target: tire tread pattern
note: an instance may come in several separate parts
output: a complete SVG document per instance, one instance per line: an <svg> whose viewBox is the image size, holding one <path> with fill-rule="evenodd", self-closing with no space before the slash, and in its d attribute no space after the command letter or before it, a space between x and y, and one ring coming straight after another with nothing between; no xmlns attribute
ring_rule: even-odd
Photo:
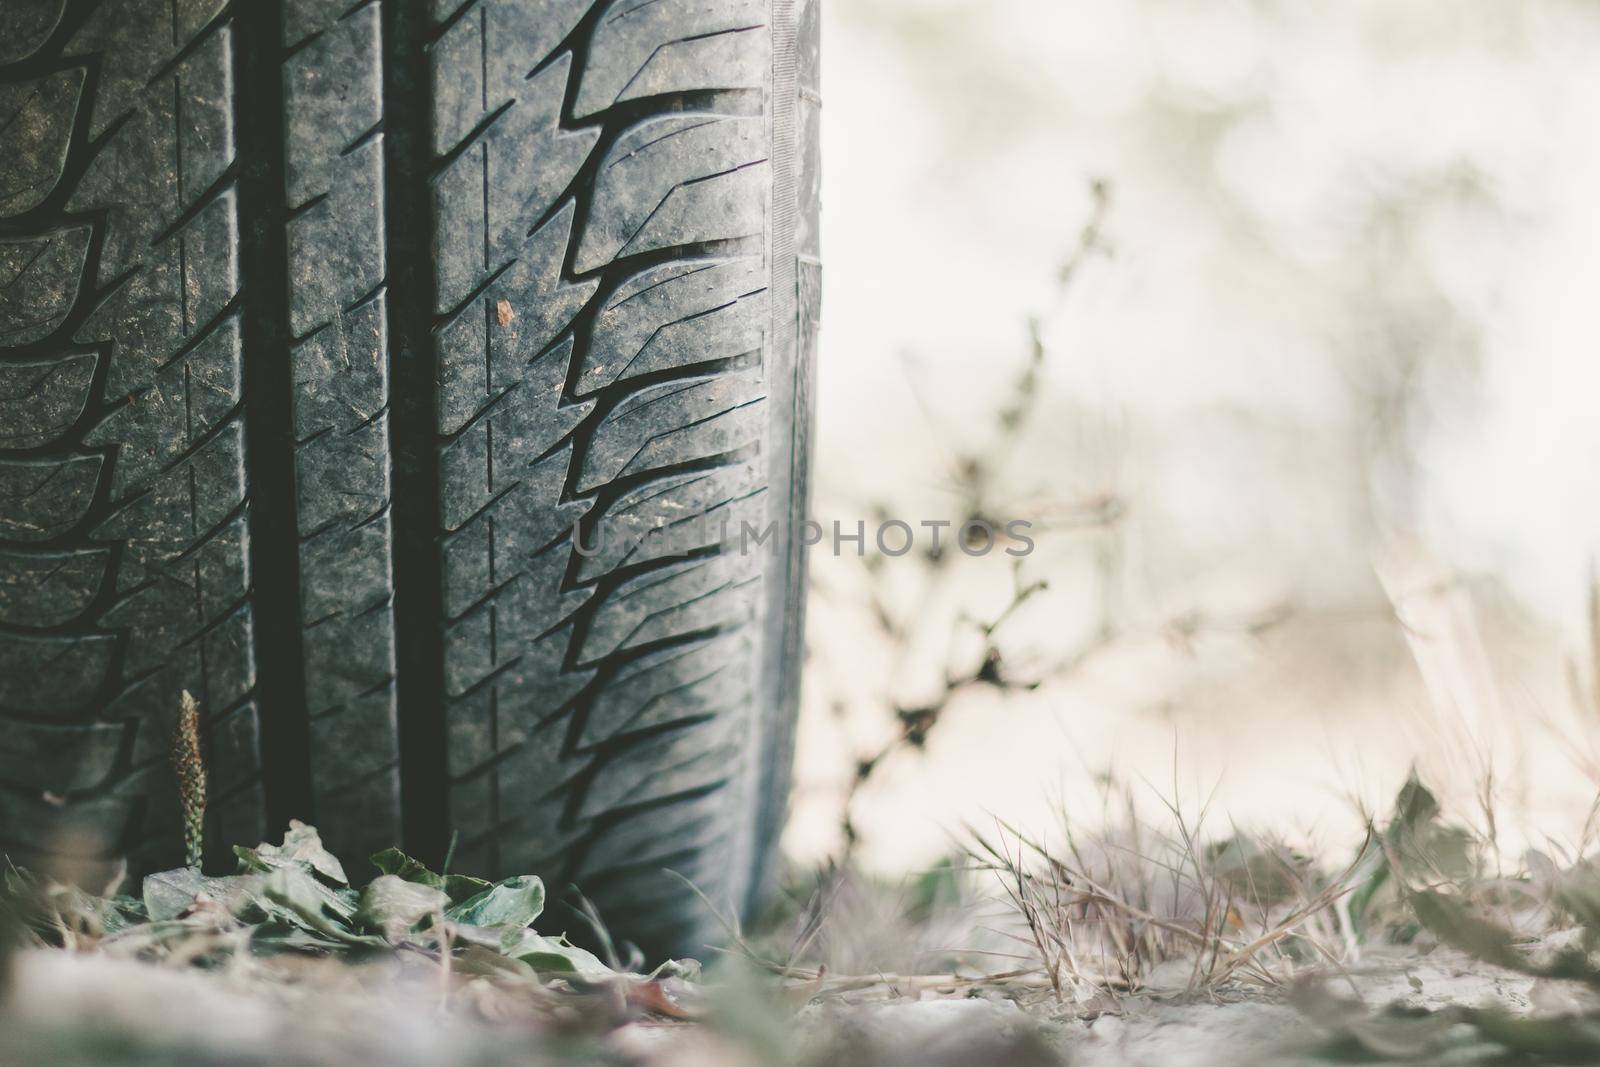
<svg viewBox="0 0 1600 1067"><path fill-rule="evenodd" d="M399 779L395 668L386 313L380 6L376 2L353 6L346 0L295 0L284 8L285 194L290 215L287 236L297 523L299 532L300 604L310 742L310 814L330 847L345 855L366 856L399 840Z"/></svg>
<svg viewBox="0 0 1600 1067"><path fill-rule="evenodd" d="M69 857L105 870L120 853L140 867L177 861L179 810L164 760L179 687L200 696L213 797L207 835L218 841L246 838L264 829L257 735L242 413L231 27L214 0L117 0L63 19L63 4L21 3L18 18L25 29L0 72L0 107L10 111L13 150L0 158L0 266L9 283L0 297L0 494L6 501L0 529L0 711L7 737L0 758L0 839L13 860L49 863Z"/></svg>
<svg viewBox="0 0 1600 1067"><path fill-rule="evenodd" d="M0 54L0 546L0 848L23 862L65 854L144 869L178 862L178 808L163 760L180 688L200 697L214 801L207 832L217 847L266 832L257 657L265 641L289 641L305 671L304 709L310 748L306 810L338 852L356 857L394 841L401 829L398 641L396 552L392 481L408 477L391 426L390 233L397 198L385 170L386 12L380 0L274 0L279 36L266 42L228 0L7 0L0 8L14 28ZM681 947L708 929L690 890L659 874L671 866L715 899L745 901L759 879L792 694L773 695L773 635L795 628L794 558L727 550L718 534L790 517L791 434L797 364L814 338L814 221L801 206L799 248L772 236L796 214L785 198L815 160L773 152L794 109L773 107L775 21L794 18L793 0L438 0L429 6L426 191L432 239L424 342L438 371L428 427L440 485L436 516L448 809L462 870L542 872L554 886L576 883L624 926ZM280 442L245 427L252 400L244 356L284 359L294 522L270 539L298 563L298 635L256 633L257 582L251 571L253 449ZM281 105L281 198L260 215L257 161L239 158L237 79ZM250 271L281 255L281 307ZM243 336L265 306L283 345ZM277 86L240 76L268 48ZM251 245L263 216L276 239ZM295 618L274 590L272 618Z"/></svg>
<svg viewBox="0 0 1600 1067"><path fill-rule="evenodd" d="M761 559L717 551L718 521L762 518L768 265L763 252L771 178L766 160L764 0L621 0L544 4L515 0L477 0L451 13L432 49L435 136L441 461L451 818L461 832L460 863L482 870L543 870L555 885L574 882L632 930L654 916L664 943L704 932L686 888L658 873L672 866L716 898L743 898L752 849L759 715L754 695ZM670 512L672 534L664 543L624 547ZM574 529L604 549L598 556L575 552Z"/></svg>

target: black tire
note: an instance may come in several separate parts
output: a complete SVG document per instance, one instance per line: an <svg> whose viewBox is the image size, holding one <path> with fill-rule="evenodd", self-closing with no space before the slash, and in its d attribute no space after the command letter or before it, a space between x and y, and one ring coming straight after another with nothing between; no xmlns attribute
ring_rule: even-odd
<svg viewBox="0 0 1600 1067"><path fill-rule="evenodd" d="M436 863L456 838L455 868L482 874L541 873L555 889L576 883L622 932L656 948L689 948L715 928L673 868L716 900L746 908L762 886L784 807L798 676L804 562L793 526L803 513L817 286L815 7L801 0L0 0L0 848L21 865L129 863L135 873L181 863L180 814L164 756L182 688L201 699L210 782L207 853L225 868L228 843L257 841L302 817L348 862L395 842ZM745 553L717 544L719 520L778 524L776 549ZM670 536L627 549L624 536L660 525Z"/></svg>

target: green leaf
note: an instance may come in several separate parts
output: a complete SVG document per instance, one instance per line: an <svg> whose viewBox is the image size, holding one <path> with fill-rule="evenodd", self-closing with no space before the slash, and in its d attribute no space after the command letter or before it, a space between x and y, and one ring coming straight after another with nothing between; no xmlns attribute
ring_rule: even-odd
<svg viewBox="0 0 1600 1067"><path fill-rule="evenodd" d="M530 965L537 973L572 977L589 982L604 982L617 977L617 973L592 954L561 939L544 937L530 931L524 931L516 944L504 954Z"/></svg>
<svg viewBox="0 0 1600 1067"><path fill-rule="evenodd" d="M262 896L269 903L277 906L274 917L322 936L345 944L378 947L384 944L382 939L374 936L358 934L347 925L354 916L354 909L340 896L321 884L307 871L295 866L284 866L266 875L262 883Z"/></svg>
<svg viewBox="0 0 1600 1067"><path fill-rule="evenodd" d="M415 882L409 882L396 875L384 874L373 880L362 892L357 917L364 926L380 930L389 941L398 942L422 918L440 911L449 904L449 898L443 890Z"/></svg>
<svg viewBox="0 0 1600 1067"><path fill-rule="evenodd" d="M495 950L476 944L469 944L455 960L454 967L463 973L506 978L532 979L535 975L534 969L526 963L506 956Z"/></svg>
<svg viewBox="0 0 1600 1067"><path fill-rule="evenodd" d="M1513 934L1505 928L1473 915L1460 900L1431 891L1424 891L1412 894L1411 905L1420 922L1443 942L1466 952L1476 958L1508 969L1528 973L1539 973L1524 954L1515 947Z"/></svg>
<svg viewBox="0 0 1600 1067"><path fill-rule="evenodd" d="M459 903L489 888L491 883L482 879L456 874L441 875L432 871L423 864L396 848L392 847L371 855L370 860L383 874L395 876L407 881L443 890L449 897L452 903Z"/></svg>
<svg viewBox="0 0 1600 1067"><path fill-rule="evenodd" d="M1555 899L1583 928L1587 938L1592 942L1600 931L1600 877L1593 863L1585 860L1553 879L1555 890Z"/></svg>
<svg viewBox="0 0 1600 1067"><path fill-rule="evenodd" d="M1418 833L1437 818L1441 809L1435 796L1420 780L1413 768L1396 799L1395 810L1389 828L1391 839L1401 832Z"/></svg>
<svg viewBox="0 0 1600 1067"><path fill-rule="evenodd" d="M325 849L315 828L292 819L281 846L263 843L253 850L235 845L234 851L246 869L269 871L294 866L304 866L340 885L348 885L348 879L340 861Z"/></svg>
<svg viewBox="0 0 1600 1067"><path fill-rule="evenodd" d="M1381 892L1391 879L1388 858L1379 842L1369 840L1351 868L1350 883L1354 888L1349 897L1349 908L1352 919L1358 930L1365 930L1369 911Z"/></svg>
<svg viewBox="0 0 1600 1067"><path fill-rule="evenodd" d="M445 918L452 922L476 926L526 928L542 913L545 899L543 883L537 876L518 876L496 883L488 889L445 911Z"/></svg>
<svg viewBox="0 0 1600 1067"><path fill-rule="evenodd" d="M141 892L147 915L153 920L158 921L176 918L191 906L196 895L202 891L203 876L191 868L180 868L150 875L144 879Z"/></svg>
<svg viewBox="0 0 1600 1067"><path fill-rule="evenodd" d="M112 905L104 916L103 926L107 934L117 933L124 929L149 921L149 916L143 901L126 895L119 894L108 901Z"/></svg>
<svg viewBox="0 0 1600 1067"><path fill-rule="evenodd" d="M113 934L144 919L144 907L142 903L126 898L108 899L73 886L52 882L34 886L36 906L44 912L52 913L56 917L47 924L52 927L61 924L93 934ZM131 910L124 905L132 905Z"/></svg>
<svg viewBox="0 0 1600 1067"><path fill-rule="evenodd" d="M343 940L317 934L303 926L285 922L274 922L254 929L251 939L252 951L257 953L294 952L309 952L326 953L343 951L350 946Z"/></svg>
<svg viewBox="0 0 1600 1067"><path fill-rule="evenodd" d="M1396 798L1393 812L1378 841L1370 841L1351 871L1349 909L1357 930L1365 930L1371 920L1384 916L1385 904L1403 901L1407 876L1422 876L1421 880L1466 882L1479 873L1479 858L1472 835L1462 828L1442 823L1440 803L1412 770Z"/></svg>
<svg viewBox="0 0 1600 1067"><path fill-rule="evenodd" d="M174 944L179 944L193 938L197 929L196 922L180 919L168 919L127 926L113 934L108 934L101 944L106 945L115 945L124 952L135 953Z"/></svg>
<svg viewBox="0 0 1600 1067"><path fill-rule="evenodd" d="M1436 798L1420 781L1413 770L1397 797L1394 814L1383 836L1404 870L1431 871L1450 880L1459 881L1469 878L1477 871L1477 857L1472 835L1460 827L1440 823L1441 808Z"/></svg>
<svg viewBox="0 0 1600 1067"><path fill-rule="evenodd" d="M398 877L405 881L441 889L443 885L443 877L395 847L389 847L370 856L370 861L384 875L390 875Z"/></svg>
<svg viewBox="0 0 1600 1067"><path fill-rule="evenodd" d="M205 876L195 869L185 867L149 875L144 880L141 888L144 911L150 920L157 921L177 918L192 906L197 895L204 893L236 916L246 909L259 889L259 878L253 874L214 878Z"/></svg>
<svg viewBox="0 0 1600 1067"><path fill-rule="evenodd" d="M683 959L666 959L647 976L652 982L668 978L678 978L687 981L697 981L703 972L700 962L692 957Z"/></svg>
<svg viewBox="0 0 1600 1067"><path fill-rule="evenodd" d="M1573 1063L1593 1063L1600 1059L1600 1026L1591 1018L1519 1018L1502 1011L1486 1011L1473 1014L1472 1019L1484 1037L1533 1062Z"/></svg>
<svg viewBox="0 0 1600 1067"><path fill-rule="evenodd" d="M1453 1012L1422 1015L1402 1014L1382 1014L1345 1023L1336 1032L1336 1039L1332 1046L1313 1058L1364 1063L1406 1061L1416 1061L1448 1051L1456 1043L1453 1032L1460 1022Z"/></svg>
<svg viewBox="0 0 1600 1067"><path fill-rule="evenodd" d="M593 983L608 981L618 976L616 972L591 953L570 944L563 938L548 938L527 929L482 926L454 923L450 930L457 943L495 952L511 960L520 960L542 974L572 978Z"/></svg>
<svg viewBox="0 0 1600 1067"><path fill-rule="evenodd" d="M443 888L453 903L459 904L491 888L492 883L484 879L460 874L445 874L443 878Z"/></svg>
<svg viewBox="0 0 1600 1067"><path fill-rule="evenodd" d="M605 982L616 977L616 973L591 952L585 952L574 945L533 934L533 939L542 944L534 945L524 941L513 960L521 960L540 974L568 974L588 982Z"/></svg>

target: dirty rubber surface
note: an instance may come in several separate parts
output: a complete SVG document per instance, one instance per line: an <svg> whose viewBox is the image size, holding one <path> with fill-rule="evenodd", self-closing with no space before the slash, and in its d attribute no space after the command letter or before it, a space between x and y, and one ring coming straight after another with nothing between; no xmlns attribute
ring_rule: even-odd
<svg viewBox="0 0 1600 1067"><path fill-rule="evenodd" d="M0 596L0 848L21 864L152 870L176 864L182 836L164 755L181 688L200 698L211 781L210 847L265 837L291 816L315 821L346 858L397 842L437 860L455 835L457 868L486 874L536 870L673 941L695 938L707 921L670 866L717 899L747 900L761 880L786 789L803 569L790 538L751 556L723 549L715 531L788 518L803 509L817 287L815 10L792 0L528 0L418 3L11 0L0 69Z"/></svg>

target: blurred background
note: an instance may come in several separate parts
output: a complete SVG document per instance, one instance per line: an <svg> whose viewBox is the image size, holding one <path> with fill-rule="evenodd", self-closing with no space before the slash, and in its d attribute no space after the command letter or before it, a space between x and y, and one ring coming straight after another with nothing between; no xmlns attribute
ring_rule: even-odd
<svg viewBox="0 0 1600 1067"><path fill-rule="evenodd" d="M912 871L950 852L953 833L1000 818L1045 835L1063 812L1092 821L1108 776L1147 799L1210 803L1214 826L1278 830L1314 848L1347 851L1367 811L1385 808L1414 761L1463 820L1479 819L1507 850L1581 835L1600 782L1591 588L1600 512L1594 469L1600 454L1600 151L1592 102L1600 98L1600 4L1463 0L824 0L824 311L814 512L820 520L1027 518L1038 546L1027 558L813 553L808 662L789 855L807 865L848 850L873 871Z"/></svg>

